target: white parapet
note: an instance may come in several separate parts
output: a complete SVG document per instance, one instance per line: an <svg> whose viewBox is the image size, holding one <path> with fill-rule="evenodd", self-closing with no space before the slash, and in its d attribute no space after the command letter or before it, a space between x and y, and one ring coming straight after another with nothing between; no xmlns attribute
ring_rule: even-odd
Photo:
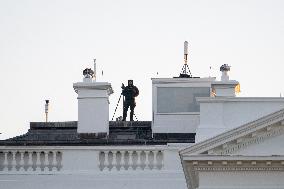
<svg viewBox="0 0 284 189"><path fill-rule="evenodd" d="M113 93L112 88L110 83L104 82L78 82L73 84L74 89L78 96L78 133L104 133L108 134L109 130L109 95Z"/></svg>
<svg viewBox="0 0 284 189"><path fill-rule="evenodd" d="M235 88L239 83L238 81L232 80L228 80L224 81L216 81L212 82L212 90L215 96L218 97L235 97L236 95Z"/></svg>
<svg viewBox="0 0 284 189"><path fill-rule="evenodd" d="M221 133L237 127L277 111L284 108L284 98L270 97L201 97L196 99L200 105L200 124L198 127L196 134L196 142L199 142L217 135Z"/></svg>
<svg viewBox="0 0 284 189"><path fill-rule="evenodd" d="M169 144L163 145L121 146L22 146L0 147L0 188L20 188L25 189L36 188L33 186L41 186L42 189L53 188L73 189L82 188L101 188L106 189L113 188L162 189L169 188L186 189L186 182L179 154L179 150L183 149L185 145Z"/></svg>

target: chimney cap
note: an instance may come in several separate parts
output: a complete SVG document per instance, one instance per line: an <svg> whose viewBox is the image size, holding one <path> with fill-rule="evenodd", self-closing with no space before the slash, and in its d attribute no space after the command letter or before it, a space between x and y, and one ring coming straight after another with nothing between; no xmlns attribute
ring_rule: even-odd
<svg viewBox="0 0 284 189"><path fill-rule="evenodd" d="M93 78L94 74L94 72L91 68L87 68L83 70L84 79L85 78Z"/></svg>
<svg viewBox="0 0 284 189"><path fill-rule="evenodd" d="M230 67L232 67L227 64L223 64L220 68L220 71L223 71L221 72L226 71L230 71Z"/></svg>

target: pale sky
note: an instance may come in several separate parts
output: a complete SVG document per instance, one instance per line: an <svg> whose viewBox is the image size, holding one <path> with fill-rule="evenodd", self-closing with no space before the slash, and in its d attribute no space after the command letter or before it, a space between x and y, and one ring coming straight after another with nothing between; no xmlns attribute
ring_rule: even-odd
<svg viewBox="0 0 284 189"><path fill-rule="evenodd" d="M82 80L82 69L93 66L93 59L97 58L98 81L106 81L111 83L115 92L110 98L110 118L112 116L121 91L120 87L122 82L126 84L128 79L133 79L135 84L140 90L140 94L137 100L136 114L139 120L151 120L152 98L151 77L170 77L179 76L183 63L183 43L186 39L189 43L189 65L193 76L205 77L214 76L220 78L219 68L223 63L231 66L230 78L240 82L242 92L239 96L266 96L279 97L281 92L284 97L283 70L284 66L284 1L268 0L212 0L208 1L202 0L100 0L0 0L0 84L1 88L0 109L0 139L15 136L27 132L31 121L44 121L44 100L49 98L51 106L49 116L51 121L68 121L77 120L77 95L73 89L72 84ZM103 69L104 75L100 75ZM120 116L121 110L116 116Z"/></svg>

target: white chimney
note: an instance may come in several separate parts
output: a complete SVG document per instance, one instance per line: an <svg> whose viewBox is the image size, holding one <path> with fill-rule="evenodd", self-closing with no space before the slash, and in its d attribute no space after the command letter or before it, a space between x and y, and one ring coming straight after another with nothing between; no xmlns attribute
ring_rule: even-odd
<svg viewBox="0 0 284 189"><path fill-rule="evenodd" d="M227 64L223 64L220 68L221 73L222 71L221 81L228 81L229 80L229 76L228 73L230 70L230 66Z"/></svg>
<svg viewBox="0 0 284 189"><path fill-rule="evenodd" d="M221 73L222 71L221 81L216 81L212 82L212 91L215 97L235 97L236 95L235 91L235 87L239 84L239 82L234 80L230 80L229 77L228 73L230 70L230 66L227 64L223 64L220 68Z"/></svg>
<svg viewBox="0 0 284 189"><path fill-rule="evenodd" d="M73 84L73 88L78 95L78 133L91 134L89 133L95 134L102 135L100 136L108 135L109 131L109 97L113 92L112 88L110 83L106 82L97 82L93 81L93 77L94 73L93 70L87 68L83 72L84 77L82 82L78 82Z"/></svg>

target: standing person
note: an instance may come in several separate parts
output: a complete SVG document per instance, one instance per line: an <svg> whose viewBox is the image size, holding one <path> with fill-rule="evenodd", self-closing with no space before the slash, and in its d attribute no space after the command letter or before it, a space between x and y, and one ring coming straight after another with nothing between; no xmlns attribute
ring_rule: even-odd
<svg viewBox="0 0 284 189"><path fill-rule="evenodd" d="M134 109L136 105L135 98L136 97L139 95L139 91L137 87L133 85L133 80L128 80L128 86L125 87L123 83L122 86L122 94L125 98L125 100L123 104L123 120L121 121L126 121L127 113L129 106L131 111L130 114L130 121L133 121Z"/></svg>

